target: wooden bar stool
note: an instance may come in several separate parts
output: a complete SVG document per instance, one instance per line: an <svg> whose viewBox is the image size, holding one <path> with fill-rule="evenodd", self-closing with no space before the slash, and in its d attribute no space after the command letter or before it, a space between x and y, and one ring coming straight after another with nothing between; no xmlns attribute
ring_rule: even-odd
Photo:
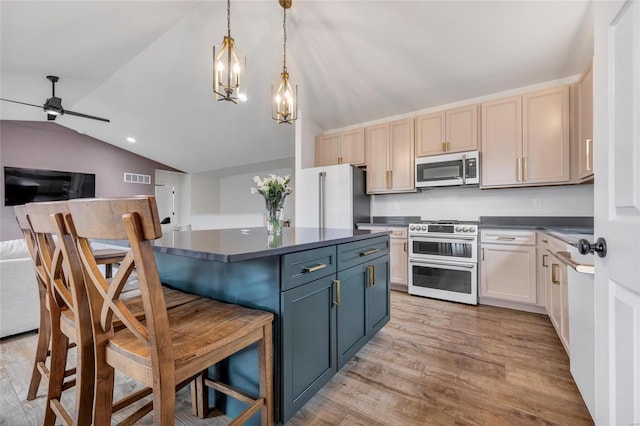
<svg viewBox="0 0 640 426"><path fill-rule="evenodd" d="M271 331L273 314L209 299L201 298L168 311L162 291L151 242L162 235L155 197L149 196L126 199L81 199L69 201L71 215L67 217L67 226L77 237L78 251L85 274L93 321L96 364L96 387L93 418L95 426L110 425L115 369L153 389L153 423L159 425L173 425L175 420L175 386L200 376L204 370L253 343L258 343L260 396L254 399L221 383L209 380L203 382L228 395L249 402L249 407L231 423L241 423L260 410L263 425L273 425L272 352ZM89 239L117 240L128 239L131 248L112 281L108 282L101 274L90 247ZM146 320L138 320L120 300L120 292L128 275L135 266L138 275ZM122 330L114 330L113 319L118 319L125 325Z"/></svg>
<svg viewBox="0 0 640 426"><path fill-rule="evenodd" d="M40 314L39 331L30 383L26 399L31 400L35 399L43 375L47 380L49 376L49 370L46 365L46 361L49 356L51 330L48 306L46 302L47 293L47 286L40 260L37 252L38 248L36 238L29 223L25 205L14 206L17 222L25 240L35 268L38 287ZM122 261L128 250L105 249L93 250L100 264L104 264L107 276L111 277L113 264ZM65 377L75 374L75 369L71 369L65 372ZM63 385L64 390L75 384L72 380ZM71 343L70 347L75 346Z"/></svg>
<svg viewBox="0 0 640 426"><path fill-rule="evenodd" d="M94 346L90 306L84 281L84 274L76 248L75 237L66 226L64 217L69 215L67 202L52 202L50 203L31 203L26 206L26 217L37 243L36 257L42 279L46 281L46 304L48 308L51 340L49 381L44 425L53 425L57 417L66 425L92 424L95 370ZM72 371L76 373L76 397L75 412L73 416L60 404L61 392L70 387L63 383L63 377L69 374L65 372L69 340L75 344L77 365ZM162 287L161 291L168 301L170 308L198 299L197 296ZM144 318L141 296L130 296L122 302L136 318ZM144 389L116 403L116 411L150 394L152 389ZM120 323L115 323L116 330L124 326Z"/></svg>

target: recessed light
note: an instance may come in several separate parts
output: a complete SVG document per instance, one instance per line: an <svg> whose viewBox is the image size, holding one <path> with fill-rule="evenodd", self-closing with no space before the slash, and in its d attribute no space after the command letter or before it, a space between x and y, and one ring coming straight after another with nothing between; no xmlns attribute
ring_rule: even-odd
<svg viewBox="0 0 640 426"><path fill-rule="evenodd" d="M127 137L126 140L131 143L135 143L136 141L136 139L132 137Z"/></svg>

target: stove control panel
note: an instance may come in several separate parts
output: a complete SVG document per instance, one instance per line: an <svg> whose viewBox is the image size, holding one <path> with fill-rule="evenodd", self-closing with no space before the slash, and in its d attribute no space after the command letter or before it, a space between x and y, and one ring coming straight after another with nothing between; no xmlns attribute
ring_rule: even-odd
<svg viewBox="0 0 640 426"><path fill-rule="evenodd" d="M417 235L437 234L444 235L478 235L478 230L477 223L469 224L453 224L431 223L425 224L409 224L409 230L410 234Z"/></svg>

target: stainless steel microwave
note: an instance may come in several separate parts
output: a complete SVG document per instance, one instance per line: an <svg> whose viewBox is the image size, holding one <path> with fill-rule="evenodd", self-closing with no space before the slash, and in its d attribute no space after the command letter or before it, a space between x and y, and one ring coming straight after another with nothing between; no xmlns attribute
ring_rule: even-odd
<svg viewBox="0 0 640 426"><path fill-rule="evenodd" d="M417 188L467 185L472 186L478 186L480 173L479 155L479 151L470 151L468 152L456 153L416 158L416 164L415 183Z"/></svg>

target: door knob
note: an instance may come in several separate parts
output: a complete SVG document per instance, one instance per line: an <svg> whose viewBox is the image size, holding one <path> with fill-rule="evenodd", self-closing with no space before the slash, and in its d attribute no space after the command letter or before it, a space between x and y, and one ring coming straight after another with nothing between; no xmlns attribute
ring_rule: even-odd
<svg viewBox="0 0 640 426"><path fill-rule="evenodd" d="M579 253L583 255L596 253L600 257L605 257L607 253L607 249L606 240L603 238L598 238L595 243L591 244L588 240L584 239L580 239L578 242L578 249Z"/></svg>

